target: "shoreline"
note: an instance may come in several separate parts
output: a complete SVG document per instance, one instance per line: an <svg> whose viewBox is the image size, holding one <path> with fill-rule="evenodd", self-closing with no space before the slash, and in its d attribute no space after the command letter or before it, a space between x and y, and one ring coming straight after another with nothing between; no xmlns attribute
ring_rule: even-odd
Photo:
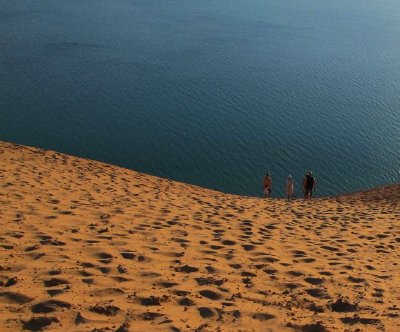
<svg viewBox="0 0 400 332"><path fill-rule="evenodd" d="M94 162L135 172L142 175L149 176L169 181L171 181L185 185L216 192L223 195L230 195L239 197L243 198L266 199L262 195L258 196L243 195L225 192L215 189L209 188L194 184L184 182L162 177L148 173L144 172L137 171L133 169L118 165L113 164L90 158L77 156L65 153L50 149L45 149L38 147L21 144L12 142L2 141L0 139L0 145L3 144L13 145L17 147L24 148L36 152L47 153L45 152L53 153L57 153L57 154L84 160L91 162ZM313 197L312 201L317 200L331 199L338 198L346 196L351 196L357 194L368 193L372 191L389 189L393 187L400 186L400 183L389 183L374 187L348 192L338 194L338 195L325 196L321 196ZM271 197L267 199L273 200L282 200L287 201L287 199L283 197ZM294 201L304 200L301 196L291 199Z"/></svg>

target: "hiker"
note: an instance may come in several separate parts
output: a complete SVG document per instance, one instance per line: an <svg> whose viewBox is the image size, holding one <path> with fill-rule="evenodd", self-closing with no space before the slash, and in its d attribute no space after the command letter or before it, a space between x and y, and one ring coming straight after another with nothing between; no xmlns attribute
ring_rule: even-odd
<svg viewBox="0 0 400 332"><path fill-rule="evenodd" d="M303 185L304 199L309 199L311 200L313 192L315 189L316 185L316 181L311 170L305 176L303 179Z"/></svg>
<svg viewBox="0 0 400 332"><path fill-rule="evenodd" d="M263 189L264 197L268 198L268 196L269 198L271 193L272 187L272 179L270 175L270 173L266 173L266 174L263 181Z"/></svg>
<svg viewBox="0 0 400 332"><path fill-rule="evenodd" d="M289 175L286 182L286 194L288 201L294 198L294 181L291 175Z"/></svg>

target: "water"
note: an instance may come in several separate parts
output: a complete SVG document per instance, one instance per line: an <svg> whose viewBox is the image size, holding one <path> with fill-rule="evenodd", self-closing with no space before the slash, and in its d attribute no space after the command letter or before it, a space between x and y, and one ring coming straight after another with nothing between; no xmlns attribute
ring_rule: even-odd
<svg viewBox="0 0 400 332"><path fill-rule="evenodd" d="M303 174L309 169L313 170L319 182L317 195L333 195L400 181L400 2L396 0L326 0L218 0L148 0L144 1L124 0L40 0L0 0L0 139L54 150L116 164L140 171L227 192L248 195L260 195L263 174L270 170L274 181L273 196L282 196L286 176L292 173L298 185Z"/></svg>

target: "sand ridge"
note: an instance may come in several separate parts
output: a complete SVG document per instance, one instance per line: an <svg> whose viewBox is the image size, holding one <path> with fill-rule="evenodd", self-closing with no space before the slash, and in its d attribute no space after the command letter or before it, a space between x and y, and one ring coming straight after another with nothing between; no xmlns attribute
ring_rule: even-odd
<svg viewBox="0 0 400 332"><path fill-rule="evenodd" d="M2 331L34 330L87 331L400 331L400 184L339 197L318 199L311 202L253 198L230 195L140 173L115 166L44 150L0 142L0 325Z"/></svg>

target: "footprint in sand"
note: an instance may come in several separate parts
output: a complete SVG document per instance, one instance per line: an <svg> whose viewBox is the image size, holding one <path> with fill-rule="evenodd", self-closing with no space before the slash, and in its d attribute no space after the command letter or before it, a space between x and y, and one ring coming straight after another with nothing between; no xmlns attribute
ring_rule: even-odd
<svg viewBox="0 0 400 332"><path fill-rule="evenodd" d="M198 310L201 317L204 318L210 318L214 316L215 314L212 309L211 309L207 307L200 307L196 309Z"/></svg>
<svg viewBox="0 0 400 332"><path fill-rule="evenodd" d="M255 245L247 244L243 244L242 246L245 251L252 251L256 249L256 246Z"/></svg>
<svg viewBox="0 0 400 332"><path fill-rule="evenodd" d="M187 306L194 306L195 304L196 303L192 300L186 297L184 297L180 299L179 298L178 303L181 306L189 307Z"/></svg>
<svg viewBox="0 0 400 332"><path fill-rule="evenodd" d="M185 266L176 267L175 270L176 272L191 273L199 271L199 269L198 268L187 265L183 265Z"/></svg>
<svg viewBox="0 0 400 332"><path fill-rule="evenodd" d="M167 302L169 298L167 295L164 295L160 297L154 296L140 298L140 304L144 306L160 306L162 302Z"/></svg>
<svg viewBox="0 0 400 332"><path fill-rule="evenodd" d="M162 282L158 282L158 285L162 287L163 288L170 288L175 286L179 284L178 283L165 281L160 281Z"/></svg>
<svg viewBox="0 0 400 332"><path fill-rule="evenodd" d="M88 308L88 310L97 314L108 316L116 316L120 310L121 309L117 307L112 305L105 306L101 306L97 305L96 306L92 306Z"/></svg>
<svg viewBox="0 0 400 332"><path fill-rule="evenodd" d="M56 311L64 308L69 309L73 306L69 303L64 301L56 300L45 300L47 301L40 302L36 304L31 307L31 311L34 313L48 313Z"/></svg>
<svg viewBox="0 0 400 332"><path fill-rule="evenodd" d="M45 287L53 287L61 285L66 285L70 284L70 282L64 279L54 278L50 278L52 279L44 280L43 282Z"/></svg>
<svg viewBox="0 0 400 332"><path fill-rule="evenodd" d="M0 292L0 298L3 298L5 301L6 302L13 304L13 303L22 305L33 301L35 299L33 298L20 293L7 291L2 291L4 292Z"/></svg>
<svg viewBox="0 0 400 332"><path fill-rule="evenodd" d="M95 256L98 260L100 262L103 264L110 264L112 261L114 257L110 254L105 252L99 252L101 253L96 253Z"/></svg>
<svg viewBox="0 0 400 332"><path fill-rule="evenodd" d="M304 279L307 283L314 285L319 285L323 283L325 281L321 278L312 277L308 277Z"/></svg>
<svg viewBox="0 0 400 332"><path fill-rule="evenodd" d="M209 290L202 290L198 292L200 293L198 294L202 295L202 296L214 301L220 300L222 298L221 295L213 291Z"/></svg>
<svg viewBox="0 0 400 332"><path fill-rule="evenodd" d="M40 331L42 330L53 323L59 323L59 321L56 317L40 316L38 317L34 317L27 321L21 320L23 324L23 329L33 331Z"/></svg>

